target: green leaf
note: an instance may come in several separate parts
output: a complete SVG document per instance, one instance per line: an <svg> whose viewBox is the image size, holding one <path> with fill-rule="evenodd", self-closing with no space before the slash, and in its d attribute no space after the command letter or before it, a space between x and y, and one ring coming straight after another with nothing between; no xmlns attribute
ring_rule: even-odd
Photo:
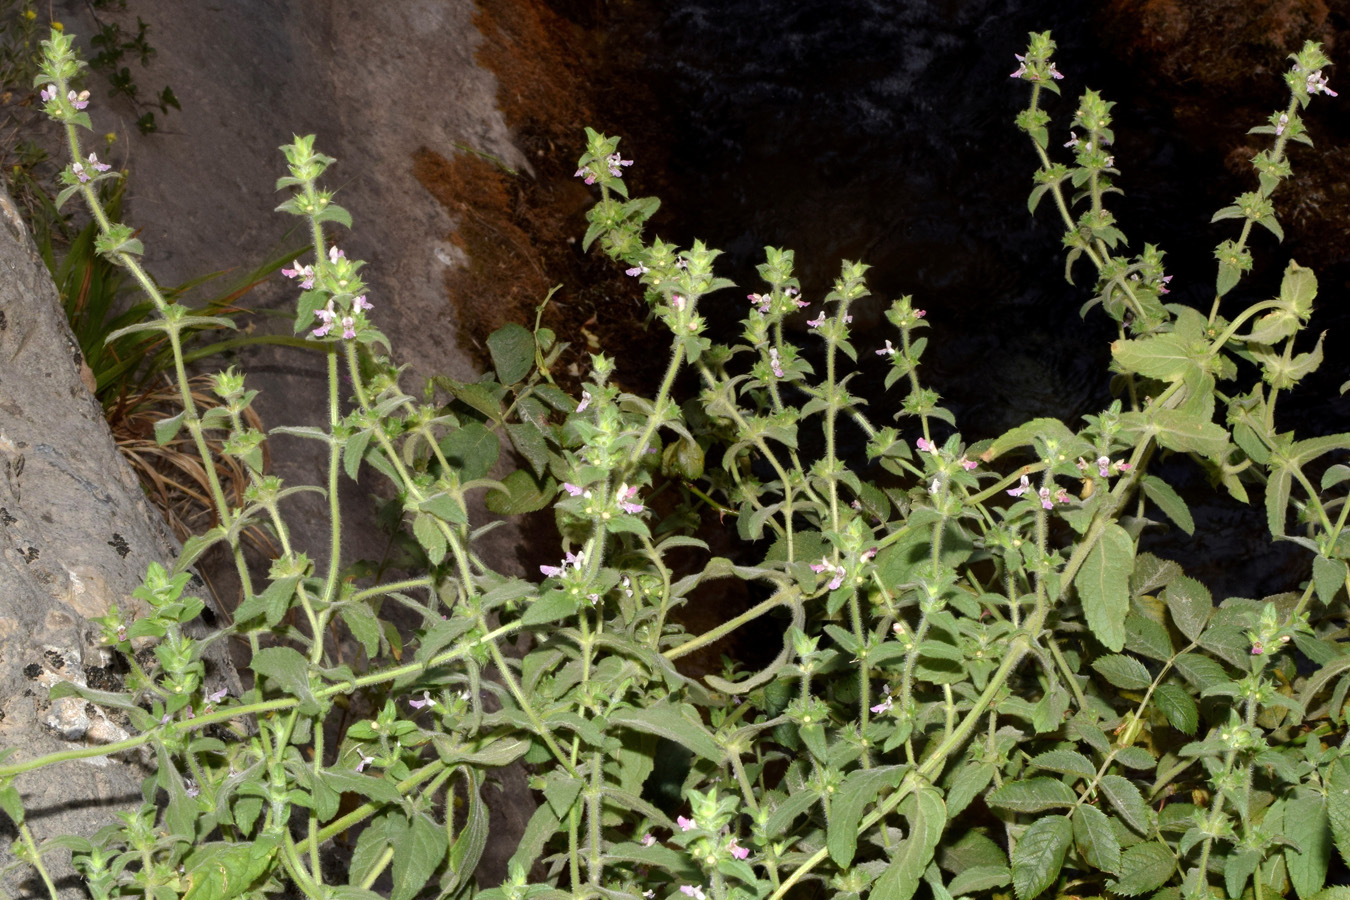
<svg viewBox="0 0 1350 900"><path fill-rule="evenodd" d="M506 385L510 385L520 382L527 376L535 361L535 343L533 334L526 328L516 323L510 323L500 328L487 338L487 342L499 383Z"/></svg>
<svg viewBox="0 0 1350 900"><path fill-rule="evenodd" d="M1018 781L1007 783L993 791L986 800L989 805L1021 813L1041 812L1052 808L1073 806L1077 799L1073 790L1059 780L1047 777L1033 777Z"/></svg>
<svg viewBox="0 0 1350 900"><path fill-rule="evenodd" d="M457 524L468 524L467 515L461 504L457 499L446 492L438 492L423 500L416 505L417 510L428 513L446 522Z"/></svg>
<svg viewBox="0 0 1350 900"><path fill-rule="evenodd" d="M1145 494L1151 500L1183 531L1189 535L1194 533L1195 524L1187 505L1171 486L1161 479L1152 475L1144 475L1139 483Z"/></svg>
<svg viewBox="0 0 1350 900"><path fill-rule="evenodd" d="M1126 650L1163 662L1170 661L1175 654L1167 628L1154 619L1143 615L1132 613L1126 617Z"/></svg>
<svg viewBox="0 0 1350 900"><path fill-rule="evenodd" d="M572 808L581 792L583 782L561 770L555 769L545 776L543 790L544 797L556 816L561 820Z"/></svg>
<svg viewBox="0 0 1350 900"><path fill-rule="evenodd" d="M686 715L679 709L666 703L660 703L644 708L622 707L609 714L609 722L613 725L624 725L639 731L664 737L685 747L697 755L719 765L723 762L725 754L712 735L696 716Z"/></svg>
<svg viewBox="0 0 1350 900"><path fill-rule="evenodd" d="M1226 683L1231 680L1221 664L1211 658L1194 653L1183 653L1178 656L1174 662L1175 667L1185 679L1201 691Z"/></svg>
<svg viewBox="0 0 1350 900"><path fill-rule="evenodd" d="M1327 786L1326 793L1327 818L1333 839L1343 861L1350 863L1350 759L1342 758L1331 762L1329 769L1323 776Z"/></svg>
<svg viewBox="0 0 1350 900"><path fill-rule="evenodd" d="M1291 260L1287 267L1281 283L1280 300L1290 305L1295 312L1305 319L1311 312L1313 299L1317 296L1318 284L1313 269L1300 266Z"/></svg>
<svg viewBox="0 0 1350 900"><path fill-rule="evenodd" d="M356 639L362 644L368 658L374 659L379 651L381 634L380 623L373 610L365 602L351 601L343 604L339 609L339 614Z"/></svg>
<svg viewBox="0 0 1350 900"><path fill-rule="evenodd" d="M318 706L310 690L308 663L304 656L291 647L271 647L262 649L254 654L249 664L249 668L259 675L269 678L286 693L301 699L301 710L310 710L309 715L318 712Z"/></svg>
<svg viewBox="0 0 1350 900"><path fill-rule="evenodd" d="M428 514L418 512L413 519L413 533L418 542L427 554L428 558L433 565L437 565L444 559L448 549L448 543L446 538L434 517Z"/></svg>
<svg viewBox="0 0 1350 900"><path fill-rule="evenodd" d="M1173 580L1164 591L1163 598L1178 629L1191 641L1198 641L1213 610L1213 601L1209 590L1197 580L1184 576Z"/></svg>
<svg viewBox="0 0 1350 900"><path fill-rule="evenodd" d="M544 435L534 423L509 423L505 427L512 444L529 465L536 475L543 478L549 461L549 450Z"/></svg>
<svg viewBox="0 0 1350 900"><path fill-rule="evenodd" d="M1121 860L1121 850L1119 840L1108 817L1094 806L1084 804L1074 811L1072 823L1075 842L1080 852L1088 863L1101 871L1115 874L1119 872Z"/></svg>
<svg viewBox="0 0 1350 900"><path fill-rule="evenodd" d="M458 887L466 883L477 866L486 847L489 832L490 814L488 806L481 797L483 775L472 767L465 766L461 770L465 779L465 791L468 801L468 808L465 820L458 835L449 849L448 863L449 883L442 885L443 895L453 895Z"/></svg>
<svg viewBox="0 0 1350 900"><path fill-rule="evenodd" d="M1313 560L1313 579L1317 595L1323 604L1330 605L1345 582L1347 575L1347 565L1345 561L1340 559L1329 559L1320 555Z"/></svg>
<svg viewBox="0 0 1350 900"><path fill-rule="evenodd" d="M977 866L960 870L947 886L948 893L954 897L968 896L1007 885L1013 880L1008 866Z"/></svg>
<svg viewBox="0 0 1350 900"><path fill-rule="evenodd" d="M1214 461L1221 461L1228 451L1228 432L1222 427L1190 410L1172 409L1160 409L1153 413L1151 424L1160 446L1177 452L1194 453Z"/></svg>
<svg viewBox="0 0 1350 900"><path fill-rule="evenodd" d="M1176 859L1168 847L1155 841L1149 841L1132 846L1123 853L1120 868L1120 879L1107 885L1113 893L1129 896L1135 896L1154 890L1164 884L1172 875L1176 866Z"/></svg>
<svg viewBox="0 0 1350 900"><path fill-rule="evenodd" d="M1134 559L1134 545L1128 533L1118 523L1108 525L1099 542L1093 547L1074 580L1083 606L1086 620L1093 633L1106 647L1116 652L1123 650L1125 637L1124 621L1129 609L1129 581Z"/></svg>
<svg viewBox="0 0 1350 900"><path fill-rule="evenodd" d="M1068 818L1061 815L1039 818L1033 822L1017 843L1011 856L1012 878L1017 897L1021 900L1031 900L1041 894L1057 880L1069 845L1073 837L1073 829Z"/></svg>
<svg viewBox="0 0 1350 900"><path fill-rule="evenodd" d="M1128 779L1118 775L1106 775L1099 781L1099 788L1128 825L1141 834L1148 834L1151 822L1151 812L1139 791Z"/></svg>
<svg viewBox="0 0 1350 900"><path fill-rule="evenodd" d="M190 887L183 896L183 900L228 900L246 895L256 881L270 870L279 839L271 835L264 834L252 840L241 844L218 842L196 847L186 861L186 877Z"/></svg>
<svg viewBox="0 0 1350 900"><path fill-rule="evenodd" d="M1282 466L1272 467L1266 487L1265 498L1268 526L1272 535L1277 538L1286 535L1286 520L1292 481L1292 472L1287 468Z"/></svg>
<svg viewBox="0 0 1350 900"><path fill-rule="evenodd" d="M1044 752L1031 759L1029 763L1037 768L1072 775L1090 779L1096 775L1096 768L1087 758L1077 751L1062 749L1057 749Z"/></svg>
<svg viewBox="0 0 1350 900"><path fill-rule="evenodd" d="M531 602L521 618L522 624L526 626L544 625L575 614L579 608L579 598L571 593L560 590L550 590Z"/></svg>
<svg viewBox="0 0 1350 900"><path fill-rule="evenodd" d="M450 433L440 441L440 447L448 462L459 470L461 483L484 478L496 463L500 452L499 437L480 423L470 421Z"/></svg>
<svg viewBox="0 0 1350 900"><path fill-rule="evenodd" d="M1033 445L1038 437L1054 440L1062 447L1078 440L1074 434L1062 421L1052 418L1037 418L1012 429L995 439L980 455L981 460L988 462L1016 448Z"/></svg>
<svg viewBox="0 0 1350 900"><path fill-rule="evenodd" d="M393 844L394 853L392 870L393 884L390 900L409 900L421 890L446 856L447 840L445 829L433 822L425 814L415 813L410 817L409 827Z"/></svg>
<svg viewBox="0 0 1350 900"><path fill-rule="evenodd" d="M1307 900L1321 890L1325 883L1331 854L1332 840L1326 805L1321 797L1309 796L1289 799L1285 805L1284 827L1285 835L1297 844L1299 849L1286 847L1284 853L1290 878L1300 898Z"/></svg>
<svg viewBox="0 0 1350 900"><path fill-rule="evenodd" d="M17 788L10 784L0 789L0 807L16 826L24 823L24 808Z"/></svg>
<svg viewBox="0 0 1350 900"><path fill-rule="evenodd" d="M1114 654L1098 658L1092 664L1092 668L1114 686L1125 690L1146 690L1152 683L1152 677L1146 668L1137 660L1131 657L1119 654Z"/></svg>
<svg viewBox="0 0 1350 900"><path fill-rule="evenodd" d="M993 778L995 767L992 763L976 763L972 762L964 765L958 770L947 793L947 805L950 815L954 817L964 810L974 798L985 790Z"/></svg>
<svg viewBox="0 0 1350 900"><path fill-rule="evenodd" d="M1190 693L1178 685L1166 684L1158 686L1153 696L1156 707L1163 713L1172 727L1187 735L1194 735L1198 726L1199 718L1198 708Z"/></svg>
<svg viewBox="0 0 1350 900"><path fill-rule="evenodd" d="M830 816L827 822L827 847L832 858L840 867L847 868L853 862L858 836L858 824L866 808L873 803L884 789L897 787L908 765L893 765L852 771L837 789L831 802Z"/></svg>
<svg viewBox="0 0 1350 900"><path fill-rule="evenodd" d="M899 810L907 817L908 831L907 836L893 853L891 863L875 884L869 896L878 900L909 900L915 894L925 871L931 862L947 821L947 812L940 793L930 786L925 786L903 801Z"/></svg>
<svg viewBox="0 0 1350 900"><path fill-rule="evenodd" d="M1239 849L1229 854L1224 861L1223 871L1226 889L1230 897L1242 897L1244 888L1248 880L1256 871L1261 859L1261 854L1257 851L1250 849Z"/></svg>
<svg viewBox="0 0 1350 900"><path fill-rule="evenodd" d="M1111 345L1112 354L1117 365L1125 372L1131 372L1163 381L1179 381L1191 369L1198 368L1200 364L1190 342L1173 333L1133 340L1118 340Z"/></svg>
<svg viewBox="0 0 1350 900"><path fill-rule="evenodd" d="M183 425L185 413L181 412L174 416L156 421L153 426L156 443L160 446L165 446L175 437Z"/></svg>
<svg viewBox="0 0 1350 900"><path fill-rule="evenodd" d="M505 490L495 489L488 492L485 499L488 509L500 515L521 515L536 511L549 505L556 492L556 483L550 476L541 484L533 474L523 469L518 469L508 474L500 483Z"/></svg>

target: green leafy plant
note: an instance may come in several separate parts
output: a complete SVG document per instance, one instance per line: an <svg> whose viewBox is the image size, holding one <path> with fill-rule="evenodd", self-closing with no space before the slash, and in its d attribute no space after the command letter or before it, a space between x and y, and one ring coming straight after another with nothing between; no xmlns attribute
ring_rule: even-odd
<svg viewBox="0 0 1350 900"><path fill-rule="evenodd" d="M624 264L673 340L667 373L654 397L620 390L613 361L599 354L578 402L548 382L558 337L542 327L508 326L490 341L495 372L470 383L438 378L419 401L402 390L360 268L327 235L352 220L320 182L332 161L306 136L286 146L285 210L307 222L316 257L283 271L300 289L295 330L323 343L328 362L327 428L278 428L327 446L331 551L322 569L292 544L278 502L296 489L262 473L243 375L228 370L211 382L221 406L201 411L181 365L174 366L185 412L158 435L182 433L208 461L214 432L251 479L241 506L211 484L220 524L189 541L175 563L151 566L136 614L116 608L98 623L106 644L127 658L126 694L61 684L51 692L123 709L136 733L121 742L0 765L0 808L17 824L19 855L51 885L43 855L68 848L95 897L259 897L287 888L311 898L709 898L1042 896L1339 897L1327 884L1332 849L1350 846L1346 638L1348 434L1302 439L1274 427L1275 404L1321 362L1322 342L1303 339L1318 285L1311 270L1289 263L1278 296L1228 311L1250 266L1251 227L1280 231L1269 197L1290 170L1289 141L1310 143L1299 110L1328 89L1321 49L1305 45L1286 76L1291 102L1256 130L1274 139L1254 160L1258 187L1215 216L1242 220L1240 237L1218 245L1215 298L1208 312L1168 301L1162 251L1147 244L1134 256L1104 202L1116 174L1109 102L1086 90L1071 119L1072 164L1053 161L1045 91L1059 92L1049 34L1035 34L1015 76L1031 85L1031 105L1017 117L1040 161L1030 207L1049 198L1064 225L1069 269L1085 260L1098 274L1084 311L1116 322L1111 371L1119 399L1078 427L1046 417L967 445L938 394L919 380L926 313L905 296L888 305L894 333L881 347L858 347L851 313L868 295L863 264L849 262L819 304L802 296L791 251L769 248L737 342L715 343L698 309L706 296L729 287L704 244L682 249L643 234L657 200L629 197L617 139L589 131L577 175L601 191L583 241ZM1218 602L1176 563L1137 549L1143 530L1197 526L1157 463L1166 456L1190 459L1240 501L1262 492L1271 536L1307 550L1312 576L1286 594ZM95 836L35 837L19 789L26 772L142 746L156 755L142 803ZM48 113L66 125L73 162L66 181L95 214L98 250L127 269L160 316L133 327L163 337L179 361L186 331L229 321L198 316L160 293L139 263L140 241L105 213L96 181L80 179L78 64L66 35L52 34L43 76ZM239 697L203 686L202 643L182 631L202 604L185 593L192 561L217 542L234 552L245 597L229 630L249 643L251 681ZM393 481L400 516L426 560L421 571L383 581L343 562L338 484L367 466ZM553 506L562 545L538 581L496 571L474 542L496 523L475 523L471 495L509 513ZM485 791L508 765L528 771L535 806L502 878L487 880L478 864L494 833ZM743 627L782 643L761 669L692 676L680 661ZM756 598L748 610L700 634L689 634L674 612L732 584ZM849 390L862 357L877 356L901 397L885 425ZM255 521L270 525L282 547L264 584L241 561L238 534ZM694 526L706 510L736 519L737 558L713 557ZM784 321L808 307L814 364L788 336ZM505 479L490 478L504 433L525 464ZM682 370L698 375L700 395L679 404L672 391ZM866 441L865 462L840 454L854 434ZM330 638L340 624L357 652Z"/></svg>

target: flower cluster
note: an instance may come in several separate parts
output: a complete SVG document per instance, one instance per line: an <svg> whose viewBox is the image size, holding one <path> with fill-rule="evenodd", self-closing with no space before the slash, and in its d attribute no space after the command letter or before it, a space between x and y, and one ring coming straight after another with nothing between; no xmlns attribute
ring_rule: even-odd
<svg viewBox="0 0 1350 900"><path fill-rule="evenodd" d="M1053 508L1055 504L1068 503L1069 496L1066 490L1059 488L1052 492L1048 486L1044 486L1033 493L1039 500L1042 507L1048 510ZM1018 486L1007 490L1007 494L1014 497L1021 497L1032 491L1028 476L1022 475Z"/></svg>

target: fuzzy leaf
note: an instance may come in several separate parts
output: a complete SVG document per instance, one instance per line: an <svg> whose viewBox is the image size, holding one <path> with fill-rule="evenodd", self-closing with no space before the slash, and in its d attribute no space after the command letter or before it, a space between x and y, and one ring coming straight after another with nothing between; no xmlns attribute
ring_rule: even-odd
<svg viewBox="0 0 1350 900"><path fill-rule="evenodd" d="M1089 864L1104 872L1118 873L1121 860L1121 850L1119 841L1108 817L1094 806L1084 804L1074 811L1072 823L1075 842L1080 852Z"/></svg>
<svg viewBox="0 0 1350 900"><path fill-rule="evenodd" d="M1322 797L1296 797L1286 802L1284 821L1285 835L1297 844L1299 849L1286 847L1284 853L1290 878L1300 899L1307 900L1321 890L1325 883L1331 854L1332 836L1329 825L1326 805Z"/></svg>
<svg viewBox="0 0 1350 900"><path fill-rule="evenodd" d="M1003 785L992 792L987 799L989 805L1021 813L1041 812L1052 808L1073 806L1077 798L1073 790L1059 780L1047 777L1033 777Z"/></svg>
<svg viewBox="0 0 1350 900"><path fill-rule="evenodd" d="M414 813L411 818L409 828L393 842L394 853L392 870L393 884L390 900L409 900L421 890L446 856L447 840L445 829L434 823L424 814Z"/></svg>
<svg viewBox="0 0 1350 900"><path fill-rule="evenodd" d="M1194 533L1195 524L1186 503L1169 484L1153 475L1144 475L1140 482L1143 492L1183 531L1189 535Z"/></svg>
<svg viewBox="0 0 1350 900"><path fill-rule="evenodd" d="M853 862L858 836L858 824L866 808L873 803L884 789L898 787L901 778L908 767L901 765L892 765L863 770L857 770L849 774L837 790L832 800L830 817L827 826L827 845L830 855L839 866L846 868Z"/></svg>
<svg viewBox="0 0 1350 900"><path fill-rule="evenodd" d="M1198 641L1213 610L1212 596L1204 585L1192 578L1183 576L1174 580L1166 589L1163 596L1173 620L1179 630L1192 641Z"/></svg>
<svg viewBox="0 0 1350 900"><path fill-rule="evenodd" d="M1350 759L1342 758L1332 762L1328 770L1323 776L1327 785L1326 798L1327 817L1332 836L1343 861L1350 862Z"/></svg>
<svg viewBox="0 0 1350 900"><path fill-rule="evenodd" d="M1320 555L1313 560L1313 580L1318 598L1323 604L1330 605L1338 592L1345 583L1347 575L1347 565L1343 559L1329 559Z"/></svg>
<svg viewBox="0 0 1350 900"><path fill-rule="evenodd" d="M1096 773L1096 769L1086 757L1076 751L1063 749L1045 751L1031 759L1029 764L1044 770L1073 775L1089 779L1093 778Z"/></svg>
<svg viewBox="0 0 1350 900"><path fill-rule="evenodd" d="M488 336L487 342L498 380L503 385L511 385L523 380L528 374L535 361L535 342L533 334L526 328L516 323L509 323Z"/></svg>
<svg viewBox="0 0 1350 900"><path fill-rule="evenodd" d="M1166 684L1158 687L1154 694L1155 705L1166 717L1172 727L1187 735L1194 735L1198 726L1199 716L1198 709L1194 700L1188 691L1178 685Z"/></svg>
<svg viewBox="0 0 1350 900"><path fill-rule="evenodd" d="M1121 876L1118 881L1109 884L1109 889L1114 893L1129 896L1136 896L1156 889L1166 882L1175 871L1176 859L1169 848L1155 840L1135 845L1126 850L1122 856L1120 868Z"/></svg>
<svg viewBox="0 0 1350 900"><path fill-rule="evenodd" d="M909 900L915 893L922 877L931 862L947 821L947 812L940 793L931 787L923 786L901 804L900 811L907 817L908 835L894 852L890 865L877 881L870 895L877 900Z"/></svg>
<svg viewBox="0 0 1350 900"><path fill-rule="evenodd" d="M1129 610L1129 581L1134 559L1134 545L1128 533L1119 524L1108 525L1097 545L1093 547L1074 581L1083 606L1086 620L1094 635L1107 647L1116 653L1123 649L1125 638L1124 620Z"/></svg>
<svg viewBox="0 0 1350 900"><path fill-rule="evenodd" d="M1152 683L1152 677L1146 668L1136 659L1119 653L1098 658L1092 664L1092 668L1114 686L1125 690L1146 690Z"/></svg>
<svg viewBox="0 0 1350 900"><path fill-rule="evenodd" d="M1013 884L1019 900L1031 900L1041 894L1057 880L1069 845L1073 836L1073 830L1068 818L1061 815L1039 818L1032 824L1015 846L1011 859Z"/></svg>
<svg viewBox="0 0 1350 900"><path fill-rule="evenodd" d="M1148 834L1150 826L1150 810L1139 791L1128 779L1118 775L1105 775L1099 783L1099 787L1127 824L1141 834ZM1129 871L1123 867L1121 871Z"/></svg>

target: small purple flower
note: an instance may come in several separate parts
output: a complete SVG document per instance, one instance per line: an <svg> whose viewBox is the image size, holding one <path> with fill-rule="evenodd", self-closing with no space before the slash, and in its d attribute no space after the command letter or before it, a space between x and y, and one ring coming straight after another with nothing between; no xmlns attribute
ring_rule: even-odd
<svg viewBox="0 0 1350 900"><path fill-rule="evenodd" d="M1101 456L1096 461L1100 477L1104 478L1108 477L1110 473L1109 471L1110 461L1107 456Z"/></svg>
<svg viewBox="0 0 1350 900"><path fill-rule="evenodd" d="M1051 77L1056 80L1062 80L1064 76L1057 70L1056 65L1052 62L1048 70Z"/></svg>
<svg viewBox="0 0 1350 900"><path fill-rule="evenodd" d="M650 847L654 845L656 841L655 837L650 833L645 833L639 842L645 847Z"/></svg>
<svg viewBox="0 0 1350 900"><path fill-rule="evenodd" d="M1279 118L1275 132L1276 136L1281 135L1288 124L1289 118L1287 113L1282 113Z"/></svg>
<svg viewBox="0 0 1350 900"><path fill-rule="evenodd" d="M336 264L339 259L345 258L345 252L335 246L329 248L328 255L331 263Z"/></svg>
<svg viewBox="0 0 1350 900"><path fill-rule="evenodd" d="M884 701L869 708L873 714L881 714L890 710L893 705L893 701L890 692L889 684L883 686Z"/></svg>
<svg viewBox="0 0 1350 900"><path fill-rule="evenodd" d="M112 168L110 165L99 161L95 153L90 153L87 161L90 167L91 168L100 173L108 171Z"/></svg>
<svg viewBox="0 0 1350 900"><path fill-rule="evenodd" d="M1172 280L1173 276L1169 275L1160 278L1159 294L1166 294L1170 292L1169 288L1167 287L1168 283Z"/></svg>
<svg viewBox="0 0 1350 900"><path fill-rule="evenodd" d="M931 453L936 452L936 446L929 440L920 436L916 441L916 447L921 451Z"/></svg>
<svg viewBox="0 0 1350 900"><path fill-rule="evenodd" d="M429 691L424 691L421 700L415 699L409 699L408 704L415 709L419 710L423 708L434 706L436 701L429 697Z"/></svg>
<svg viewBox="0 0 1350 900"><path fill-rule="evenodd" d="M683 311L685 307L685 298L679 294L673 294L671 298L671 305L674 310L679 311Z"/></svg>
<svg viewBox="0 0 1350 900"><path fill-rule="evenodd" d="M958 462L964 470L969 471L973 470L978 467L978 462L967 459L964 455Z"/></svg>
<svg viewBox="0 0 1350 900"><path fill-rule="evenodd" d="M1015 78L1021 78L1027 73L1027 69L1024 56L1020 54L1015 54L1015 58L1019 63L1018 69L1011 73L1010 77Z"/></svg>
<svg viewBox="0 0 1350 900"><path fill-rule="evenodd" d="M1323 93L1331 97L1338 96L1337 92L1331 90L1320 69L1307 76L1306 83L1308 94Z"/></svg>
<svg viewBox="0 0 1350 900"><path fill-rule="evenodd" d="M683 833L695 828L695 822L691 819L681 816L677 816L677 824Z"/></svg>
<svg viewBox="0 0 1350 900"><path fill-rule="evenodd" d="M57 86L53 84L50 84L40 91L40 97L45 103L55 99L58 94Z"/></svg>
<svg viewBox="0 0 1350 900"><path fill-rule="evenodd" d="M80 183L87 183L90 181L90 177L86 172L81 163L79 161L72 163L71 168L72 171Z"/></svg>
<svg viewBox="0 0 1350 900"><path fill-rule="evenodd" d="M701 886L682 885L679 889L681 893L696 900L706 900L706 895Z"/></svg>
<svg viewBox="0 0 1350 900"><path fill-rule="evenodd" d="M784 371L782 367L778 352L776 348L771 348L768 355L771 369L775 377L780 378L784 377Z"/></svg>
<svg viewBox="0 0 1350 900"><path fill-rule="evenodd" d="M185 793L191 798L195 798L199 795L200 791L199 787L192 780L185 780Z"/></svg>
<svg viewBox="0 0 1350 900"><path fill-rule="evenodd" d="M1261 656L1264 652L1264 647L1261 641L1258 640L1253 642L1253 645L1251 649L1251 655L1256 656Z"/></svg>
<svg viewBox="0 0 1350 900"><path fill-rule="evenodd" d="M592 397L589 391L582 390L582 400L578 405L576 411L578 413L584 412L590 404Z"/></svg>
<svg viewBox="0 0 1350 900"><path fill-rule="evenodd" d="M1023 496L1030 488L1029 479L1027 475L1022 475L1019 486L1015 488L1006 490L1010 496L1017 497Z"/></svg>
<svg viewBox="0 0 1350 900"><path fill-rule="evenodd" d="M875 351L876 355L883 356L889 356L894 357L899 351L899 349L893 346L891 340L887 339L884 348Z"/></svg>
<svg viewBox="0 0 1350 900"><path fill-rule="evenodd" d="M368 301L367 296L363 294L355 298L353 302L354 308L358 311L368 311L373 309L373 305Z"/></svg>
<svg viewBox="0 0 1350 900"><path fill-rule="evenodd" d="M576 554L568 552L561 566L551 566L541 565L540 570L545 576L552 577L561 577L567 568L579 569L584 562L584 554Z"/></svg>
<svg viewBox="0 0 1350 900"><path fill-rule="evenodd" d="M77 94L73 89L68 92L67 98L77 110L84 110L88 105L89 91L85 90L81 91ZM1320 72L1316 73L1320 78Z"/></svg>
<svg viewBox="0 0 1350 900"><path fill-rule="evenodd" d="M625 160L621 158L619 153L615 152L606 158L606 162L611 175L617 177L622 175L620 167L632 166L633 160Z"/></svg>
<svg viewBox="0 0 1350 900"><path fill-rule="evenodd" d="M580 496L583 492L583 488L570 483L564 483L560 486L572 497Z"/></svg>
<svg viewBox="0 0 1350 900"><path fill-rule="evenodd" d="M341 323L343 327L343 339L350 339L354 338L356 334L354 326L355 324L354 318L350 316L342 317Z"/></svg>
<svg viewBox="0 0 1350 900"><path fill-rule="evenodd" d="M624 271L627 276L638 277L650 271L646 266L640 264Z"/></svg>
<svg viewBox="0 0 1350 900"><path fill-rule="evenodd" d="M312 331L313 336L318 337L324 337L329 333L336 316L332 306L332 301L330 300L326 308L316 310L315 314L323 323Z"/></svg>
<svg viewBox="0 0 1350 900"><path fill-rule="evenodd" d="M635 515L642 512L644 507L641 503L633 502L638 492L638 486L621 485L617 495L617 500L620 507L626 514Z"/></svg>
<svg viewBox="0 0 1350 900"><path fill-rule="evenodd" d="M596 175L590 171L588 167L582 167L575 172L574 177L582 177L586 185L593 185L596 181Z"/></svg>
<svg viewBox="0 0 1350 900"><path fill-rule="evenodd" d="M749 849L740 846L734 837L730 843L728 848L732 856L738 860L744 860L748 858L749 854Z"/></svg>
<svg viewBox="0 0 1350 900"><path fill-rule="evenodd" d="M206 700L212 704L220 702L228 693L228 688L223 687L216 691L206 695Z"/></svg>
<svg viewBox="0 0 1350 900"><path fill-rule="evenodd" d="M300 280L300 287L304 290L309 290L313 288L315 275L313 267L308 265L302 266L297 258L293 263L294 269L281 268L282 275L286 277Z"/></svg>
<svg viewBox="0 0 1350 900"><path fill-rule="evenodd" d="M363 772L364 768L375 761L375 758L371 756L366 756L362 755L358 763L355 768L355 772L359 773Z"/></svg>
<svg viewBox="0 0 1350 900"><path fill-rule="evenodd" d="M836 566L826 558L822 557L821 562L816 564L811 564L810 568L815 572L819 574L824 573L830 573L832 577L827 587L831 591L838 589L842 584L846 571L842 566Z"/></svg>
<svg viewBox="0 0 1350 900"><path fill-rule="evenodd" d="M816 319L807 321L806 324L813 329L817 329L824 325L825 321L825 312L822 310Z"/></svg>
<svg viewBox="0 0 1350 900"><path fill-rule="evenodd" d="M1066 148L1072 148L1078 146L1079 142L1079 139L1075 133L1071 131L1070 134L1070 140L1063 145Z"/></svg>

